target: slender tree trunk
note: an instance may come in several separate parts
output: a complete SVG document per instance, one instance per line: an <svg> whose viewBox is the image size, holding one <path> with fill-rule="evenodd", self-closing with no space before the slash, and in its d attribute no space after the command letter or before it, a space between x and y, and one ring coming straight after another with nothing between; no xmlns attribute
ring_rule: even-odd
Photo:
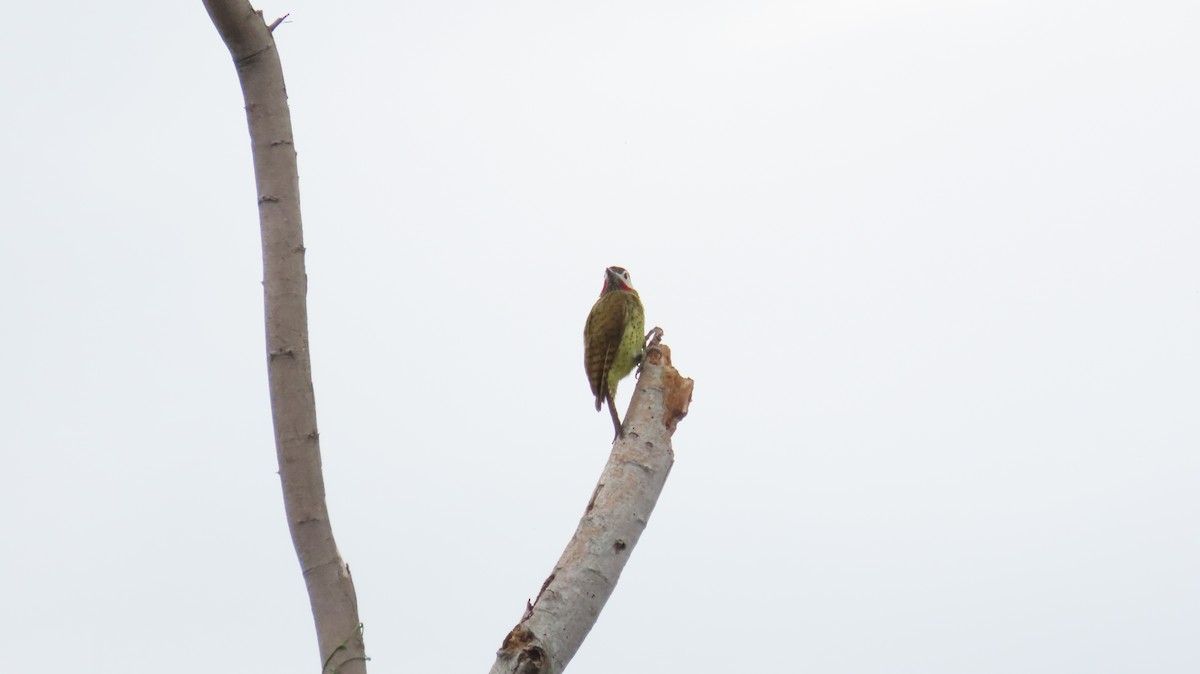
<svg viewBox="0 0 1200 674"><path fill-rule="evenodd" d="M646 358L626 416L624 437L615 442L608 462L575 533L534 602L528 606L520 622L506 635L490 674L558 674L563 671L595 623L643 531L665 483L674 458L670 439L679 420L686 414L691 398L693 380L682 378L671 364L669 348L657 343L657 336L647 351Z"/></svg>
<svg viewBox="0 0 1200 674"><path fill-rule="evenodd" d="M297 162L281 64L271 31L262 18L246 0L204 0L204 5L233 58L243 92L251 140L263 249L265 306L269 385L278 460L288 523L308 591L317 632L322 673L365 674L365 654L355 592L350 572L335 544L325 499L310 362L306 302L307 287L299 199Z"/></svg>

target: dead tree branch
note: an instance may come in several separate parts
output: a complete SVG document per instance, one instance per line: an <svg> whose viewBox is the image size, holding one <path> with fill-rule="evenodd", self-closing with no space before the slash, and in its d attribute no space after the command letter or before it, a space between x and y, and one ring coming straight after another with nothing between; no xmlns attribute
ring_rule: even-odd
<svg viewBox="0 0 1200 674"><path fill-rule="evenodd" d="M625 419L625 437L615 442L607 464L576 531L534 602L528 606L523 617L504 639L490 674L561 674L596 621L642 533L661 492L673 462L671 437L679 420L686 416L694 382L681 376L671 364L669 347L657 343L662 330L656 329Z"/></svg>
<svg viewBox="0 0 1200 674"><path fill-rule="evenodd" d="M299 198L297 162L280 58L270 28L246 0L204 0L204 5L233 58L243 93L251 140L263 249L264 285L269 384L277 454L289 527L305 580L316 627L323 673L366 674L365 654L355 592L349 569L336 547L327 510L319 446L309 350L306 301L307 286Z"/></svg>

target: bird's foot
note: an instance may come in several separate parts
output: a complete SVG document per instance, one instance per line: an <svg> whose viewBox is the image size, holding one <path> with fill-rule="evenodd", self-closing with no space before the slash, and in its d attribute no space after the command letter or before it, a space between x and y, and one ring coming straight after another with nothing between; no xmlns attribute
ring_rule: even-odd
<svg viewBox="0 0 1200 674"><path fill-rule="evenodd" d="M637 365L637 369L635 373L635 379L640 378L640 374L645 360L645 355L649 350L657 348L661 341L664 333L662 329L656 326L649 331L644 339L642 351L636 356L635 361Z"/></svg>
<svg viewBox="0 0 1200 674"><path fill-rule="evenodd" d="M644 339L643 350L660 344L664 335L662 328L656 326L649 331Z"/></svg>

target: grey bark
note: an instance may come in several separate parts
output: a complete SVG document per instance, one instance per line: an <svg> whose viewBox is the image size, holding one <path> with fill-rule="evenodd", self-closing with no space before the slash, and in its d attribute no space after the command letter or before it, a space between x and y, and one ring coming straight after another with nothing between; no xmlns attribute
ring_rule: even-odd
<svg viewBox="0 0 1200 674"><path fill-rule="evenodd" d="M307 284L300 212L297 162L280 58L270 28L246 0L204 0L204 5L233 58L243 93L250 132L263 250L265 315L270 396L278 459L287 520L307 588L316 628L322 673L366 674L366 658L354 587L349 570L336 546L326 505L318 437L309 350L306 301Z"/></svg>
<svg viewBox="0 0 1200 674"><path fill-rule="evenodd" d="M624 423L625 435L614 443L610 457L575 533L534 602L528 606L520 622L506 635L490 674L557 674L563 671L595 623L643 531L665 483L674 459L671 438L678 421L686 414L691 398L693 380L682 378L671 364L669 349L655 338L648 350Z"/></svg>

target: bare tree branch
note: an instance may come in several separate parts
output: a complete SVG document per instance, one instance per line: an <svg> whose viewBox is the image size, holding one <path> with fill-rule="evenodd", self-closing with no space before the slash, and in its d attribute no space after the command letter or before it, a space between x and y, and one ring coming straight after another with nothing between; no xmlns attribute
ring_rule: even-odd
<svg viewBox="0 0 1200 674"><path fill-rule="evenodd" d="M297 164L281 63L270 29L247 0L204 0L204 5L233 58L241 84L248 119L258 197L264 268L264 285L269 384L278 460L289 527L305 580L316 627L323 673L366 674L365 654L355 592L350 573L335 544L325 499L310 362L306 302L307 283L302 233Z"/></svg>
<svg viewBox="0 0 1200 674"><path fill-rule="evenodd" d="M677 423L687 412L693 385L671 365L669 347L657 343L662 330L655 328L625 420L625 437L615 442L608 462L575 533L535 601L528 607L520 622L506 635L490 674L558 674L563 671L598 618L636 544L659 497L675 457L670 442Z"/></svg>

